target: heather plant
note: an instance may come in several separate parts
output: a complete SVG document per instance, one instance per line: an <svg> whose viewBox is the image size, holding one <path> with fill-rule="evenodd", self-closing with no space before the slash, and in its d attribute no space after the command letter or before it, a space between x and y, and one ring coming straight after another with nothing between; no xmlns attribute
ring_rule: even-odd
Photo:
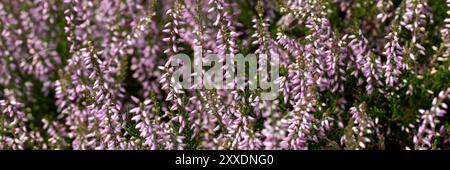
<svg viewBox="0 0 450 170"><path fill-rule="evenodd" d="M114 149L133 150L140 149L163 150L204 149L222 150L361 149L450 149L450 116L448 107L450 99L450 0L181 0L0 0L0 149Z"/></svg>

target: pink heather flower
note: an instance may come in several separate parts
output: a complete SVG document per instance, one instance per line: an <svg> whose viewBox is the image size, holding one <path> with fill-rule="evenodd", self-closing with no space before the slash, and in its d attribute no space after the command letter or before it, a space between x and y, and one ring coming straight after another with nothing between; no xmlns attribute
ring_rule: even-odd
<svg viewBox="0 0 450 170"><path fill-rule="evenodd" d="M172 121L176 121L176 119L172 119L168 122L163 122L160 116L154 114L158 111L154 109L154 105L151 100L148 99L140 103L138 99L133 97L133 102L138 102L136 107L130 110L130 112L134 116L130 119L136 123L135 127L139 132L139 138L135 139L135 143L141 149L149 149L153 150L160 149L182 149L186 146L183 142L185 136L176 136L173 128L168 127Z"/></svg>
<svg viewBox="0 0 450 170"><path fill-rule="evenodd" d="M425 27L428 21L433 22L433 16L430 8L427 3L427 0L406 0L404 4L405 4L405 10L400 22L403 27L410 32L412 37L411 44L408 50L409 58L413 64L417 60L419 56L425 56L425 49L421 43L421 42L425 37L426 30ZM415 69L410 66L408 68ZM414 71L417 69L413 70Z"/></svg>
<svg viewBox="0 0 450 170"><path fill-rule="evenodd" d="M442 41L443 39L443 43L444 49L445 51L443 55L443 59L440 59L444 61L447 59L447 61L450 54L450 10L447 10L447 15L445 19L444 20L444 24L445 24L441 30L440 30ZM448 0L446 1L447 5L447 8L450 8L450 0Z"/></svg>
<svg viewBox="0 0 450 170"><path fill-rule="evenodd" d="M341 138L341 142L346 148L351 149L365 149L367 146L371 141L370 135L371 136L375 133L376 129L376 125L375 121L372 120L367 113L366 109L367 105L364 103L362 103L356 107L351 107L349 111L351 115L351 119L349 123L348 127L351 132L350 134L346 134Z"/></svg>
<svg viewBox="0 0 450 170"><path fill-rule="evenodd" d="M372 53L368 46L368 41L362 34L361 29L357 36L351 35L348 37L352 40L348 44L353 54L351 57L351 61L348 65L348 67L352 68L353 66L354 70L351 74L357 78L358 78L358 84L360 85L365 84L365 88L370 95L377 87L382 87L383 83L382 84L381 77L382 69L383 65L379 56ZM379 88L378 91L383 92Z"/></svg>
<svg viewBox="0 0 450 170"><path fill-rule="evenodd" d="M26 114L22 111L23 107L23 104L13 100L12 101L4 100L0 100L0 124L1 124L0 128L1 133L0 134L0 149L25 149L26 142L29 138L29 133L25 125L28 121Z"/></svg>
<svg viewBox="0 0 450 170"><path fill-rule="evenodd" d="M376 18L380 20L382 22L386 22L387 19L392 17L393 15L394 10L393 7L393 2L389 0L377 0L376 2L376 6L378 10L379 13L376 16Z"/></svg>
<svg viewBox="0 0 450 170"><path fill-rule="evenodd" d="M168 48L163 52L169 57L167 61L161 69L166 72L161 76L160 81L163 90L167 90L168 94L165 100L170 102L169 110L173 111L178 109L179 107L183 105L181 99L179 95L183 94L184 92L176 81L172 77L174 70L174 68L170 66L174 59L173 55L179 54L183 49L183 48L177 46L184 41L179 38L181 33L183 33L185 30L182 28L185 23L182 19L182 15L184 7L179 1L176 1L171 9L167 10L166 15L168 15L170 20L164 27L165 27L162 32L167 34L167 37L163 38L162 41L168 43ZM173 62L179 62L178 60Z"/></svg>
<svg viewBox="0 0 450 170"><path fill-rule="evenodd" d="M388 86L393 87L398 81L399 77L402 72L406 67L403 60L403 54L404 50L402 46L400 46L399 41L398 34L394 29L393 31L389 33L386 37L388 41L385 46L384 48L383 55L385 55L387 59L385 65L383 65L384 73L385 71L384 75L386 79L385 84Z"/></svg>
<svg viewBox="0 0 450 170"><path fill-rule="evenodd" d="M432 107L428 110L419 109L419 113L421 114L420 119L420 124L416 134L413 137L413 142L416 149L435 149L432 145L434 137L440 137L440 128L441 118L445 116L447 112L448 106L444 101L445 100L450 99L450 87L448 89L440 92L437 97L432 100Z"/></svg>

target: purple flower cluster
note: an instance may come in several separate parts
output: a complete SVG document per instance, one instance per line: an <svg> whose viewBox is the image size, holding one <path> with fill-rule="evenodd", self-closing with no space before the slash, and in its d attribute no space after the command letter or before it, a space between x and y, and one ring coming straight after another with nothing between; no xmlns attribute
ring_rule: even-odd
<svg viewBox="0 0 450 170"><path fill-rule="evenodd" d="M393 130L388 119L397 107L399 98L426 91L425 97L434 91L414 83L450 69L448 56L450 52L450 26L449 11L437 31L441 38L437 45L429 41L433 35L426 30L434 21L433 10L426 0L405 0L398 4L385 0L355 2L351 0L261 0L253 1L211 0L171 0L165 1L145 0L18 0L0 2L0 149L163 149L167 150L196 149L230 149L247 150L270 149L385 149L379 146ZM274 55L280 58L280 75L275 81L279 88L276 100L262 100L262 89L250 90L252 76L243 79L245 86L228 89L185 89L175 78L177 67L172 63L187 64L176 60L175 55L183 53L193 56L197 51L204 55L194 65L217 54L220 62L227 60L228 54L233 60L238 53L255 53L260 64L270 62ZM446 100L450 98L450 88L439 93L428 110L405 110L413 115L421 115L407 128L408 141L403 148L414 145L414 149L436 149L434 139L448 136L450 130L442 122L448 114ZM352 24L358 8L369 4L375 12L372 18L342 29L339 24ZM220 66L224 80L236 74L235 66L241 64L232 62ZM373 36L369 28L379 28L379 35ZM258 81L276 79L265 74ZM377 105L390 108L380 112ZM261 71L266 67L258 65L256 70ZM226 85L236 85L236 79ZM191 87L197 87L201 82L195 82Z"/></svg>
<svg viewBox="0 0 450 170"><path fill-rule="evenodd" d="M367 144L371 142L371 140L369 136L375 133L376 123L378 118L375 119L375 121L373 120L367 115L366 108L367 107L365 103L363 103L355 107L351 107L349 111L351 115L351 119L349 123L348 130L341 140L342 143L345 143L346 147L350 149L365 149Z"/></svg>
<svg viewBox="0 0 450 170"><path fill-rule="evenodd" d="M442 133L446 133L445 127L439 125L441 122L440 118L444 117L447 113L448 105L444 102L446 99L450 99L450 88L440 92L437 97L434 98L432 102L432 107L428 110L424 110L422 109L418 111L421 113L420 120L421 124L420 124L417 132L414 136L413 140L415 149L425 149L432 148L432 141L434 137L438 136Z"/></svg>
<svg viewBox="0 0 450 170"><path fill-rule="evenodd" d="M404 28L412 33L412 39L408 49L409 57L414 63L418 58L418 56L425 55L425 49L420 42L424 37L426 33L425 26L428 20L433 21L431 10L426 1L422 0L405 0L405 11L401 19L400 23Z"/></svg>

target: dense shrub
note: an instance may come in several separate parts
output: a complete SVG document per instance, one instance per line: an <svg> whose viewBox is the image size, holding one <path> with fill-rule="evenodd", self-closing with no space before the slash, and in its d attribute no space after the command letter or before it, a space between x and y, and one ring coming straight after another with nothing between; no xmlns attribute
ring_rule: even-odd
<svg viewBox="0 0 450 170"><path fill-rule="evenodd" d="M448 149L450 145L450 117L447 104L450 98L450 0L163 0L0 0L0 149ZM276 54L280 56L280 76L276 81L279 87L279 94L276 100L260 100L261 90L239 89L182 89L172 83L176 68L170 65L174 55L181 53L193 55L195 46L201 46L203 54L215 53L222 57L226 54Z"/></svg>

